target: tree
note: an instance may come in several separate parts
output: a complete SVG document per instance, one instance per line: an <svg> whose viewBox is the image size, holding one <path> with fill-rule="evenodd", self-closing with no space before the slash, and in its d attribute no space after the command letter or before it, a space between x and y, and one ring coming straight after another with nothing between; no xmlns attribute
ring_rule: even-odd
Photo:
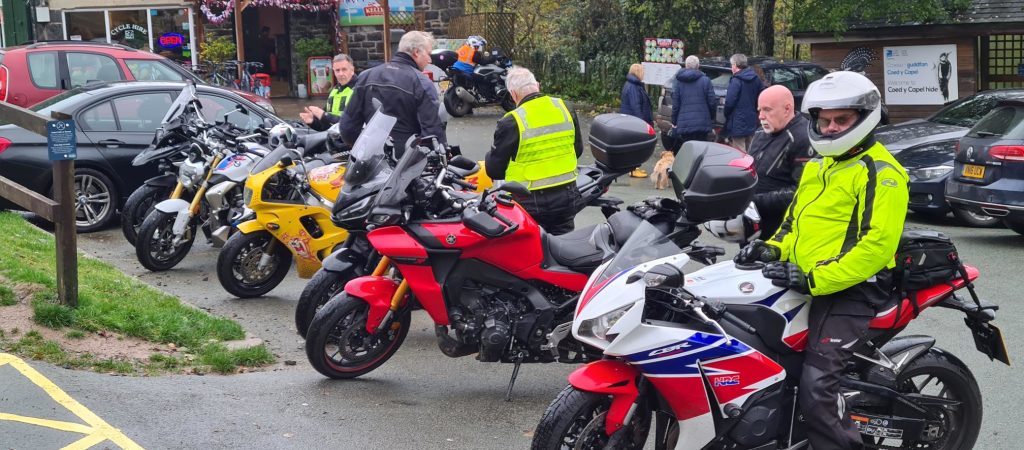
<svg viewBox="0 0 1024 450"><path fill-rule="evenodd" d="M838 36L847 29L851 21L872 22L883 22L889 24L918 23L940 23L954 20L957 13L970 6L972 0L903 0L896 2L888 0L862 0L858 1L840 0L794 0L793 16L794 30L825 32L832 32Z"/></svg>
<svg viewBox="0 0 1024 450"><path fill-rule="evenodd" d="M776 0L753 0L753 31L752 54L757 55L773 56L775 47L775 14Z"/></svg>

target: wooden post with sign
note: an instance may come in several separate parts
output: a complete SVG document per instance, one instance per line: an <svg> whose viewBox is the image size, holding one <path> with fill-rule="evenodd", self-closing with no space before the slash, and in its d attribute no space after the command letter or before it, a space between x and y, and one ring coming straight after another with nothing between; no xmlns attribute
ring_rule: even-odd
<svg viewBox="0 0 1024 450"><path fill-rule="evenodd" d="M0 101L0 125L13 124L42 136L47 136L50 156L54 162L53 173L54 199L50 199L4 177L0 177L0 195L54 223L55 227L57 292L60 302L67 307L77 307L78 289L77 240L75 216L74 177L74 163L76 148L74 123L69 115L58 112L51 112L52 120L33 111Z"/></svg>
<svg viewBox="0 0 1024 450"><path fill-rule="evenodd" d="M383 10L383 29L384 51L384 63L390 62L391 56L390 21L390 8L388 0L380 0L379 3Z"/></svg>

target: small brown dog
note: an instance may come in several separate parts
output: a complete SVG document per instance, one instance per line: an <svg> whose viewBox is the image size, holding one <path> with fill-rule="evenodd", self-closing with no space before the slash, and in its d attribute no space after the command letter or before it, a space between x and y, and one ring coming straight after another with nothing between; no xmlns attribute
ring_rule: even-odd
<svg viewBox="0 0 1024 450"><path fill-rule="evenodd" d="M661 190L666 189L671 184L668 175L668 171L674 162L674 154L670 151L662 151L660 158L654 165L650 178L655 185L656 189Z"/></svg>

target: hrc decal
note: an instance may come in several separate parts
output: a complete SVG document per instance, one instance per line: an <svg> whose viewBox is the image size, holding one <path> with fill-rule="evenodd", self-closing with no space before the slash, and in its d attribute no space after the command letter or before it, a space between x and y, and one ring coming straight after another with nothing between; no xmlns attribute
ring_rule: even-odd
<svg viewBox="0 0 1024 450"><path fill-rule="evenodd" d="M740 375L732 375L730 376L721 376L714 378L713 382L713 386L717 387L724 386L731 386L740 384Z"/></svg>

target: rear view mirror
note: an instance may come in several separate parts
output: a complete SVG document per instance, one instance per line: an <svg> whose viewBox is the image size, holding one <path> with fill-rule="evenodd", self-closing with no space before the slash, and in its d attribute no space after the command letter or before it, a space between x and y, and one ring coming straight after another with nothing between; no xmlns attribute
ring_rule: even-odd
<svg viewBox="0 0 1024 450"><path fill-rule="evenodd" d="M530 194L530 191L523 185L517 182L505 182L497 189L519 196L526 196Z"/></svg>

